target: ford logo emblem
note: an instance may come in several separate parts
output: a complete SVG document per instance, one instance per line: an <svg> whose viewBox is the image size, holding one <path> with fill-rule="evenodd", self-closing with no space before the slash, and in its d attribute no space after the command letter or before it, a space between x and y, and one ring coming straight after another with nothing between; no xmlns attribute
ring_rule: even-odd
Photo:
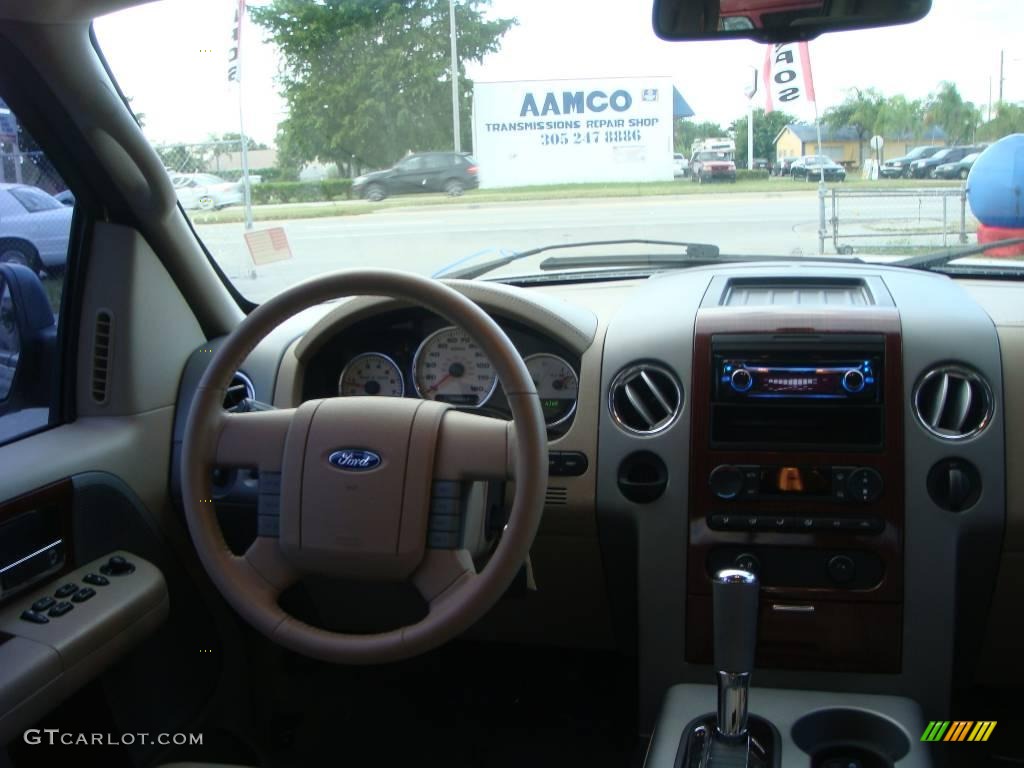
<svg viewBox="0 0 1024 768"><path fill-rule="evenodd" d="M373 451L361 449L344 448L335 451L329 455L328 462L333 466L339 469L349 471L367 471L378 467L382 461L381 456Z"/></svg>

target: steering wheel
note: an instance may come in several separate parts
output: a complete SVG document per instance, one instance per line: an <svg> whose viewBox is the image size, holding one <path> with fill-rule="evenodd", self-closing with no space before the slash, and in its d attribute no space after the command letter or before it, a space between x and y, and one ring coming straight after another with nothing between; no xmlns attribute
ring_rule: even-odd
<svg viewBox="0 0 1024 768"><path fill-rule="evenodd" d="M360 269L336 272L301 283L267 301L250 313L215 353L198 386L189 413L182 448L183 502L190 534L204 568L227 601L246 621L273 641L296 652L325 661L358 664L380 663L415 656L448 641L482 617L508 588L526 558L540 522L547 479L547 437L539 398L522 358L499 326L477 305L443 283L399 271ZM315 399L292 409L226 413L222 406L226 385L258 342L285 319L326 300L357 295L383 296L422 305L470 333L495 367L511 409L512 422L461 412L443 403L409 398L359 397ZM308 573L366 581L410 581L430 608L418 623L376 634L346 634L320 629L296 619L278 606L278 595ZM462 483L499 479L516 481L509 521L484 570L477 572L467 549L429 547L431 524L450 529ZM212 501L211 476L214 466L256 467L259 472L259 535L243 556L234 556L223 539Z"/></svg>

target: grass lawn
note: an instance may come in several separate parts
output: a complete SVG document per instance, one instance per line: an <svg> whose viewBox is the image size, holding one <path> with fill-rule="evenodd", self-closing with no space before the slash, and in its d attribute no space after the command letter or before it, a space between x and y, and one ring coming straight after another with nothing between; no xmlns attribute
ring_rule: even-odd
<svg viewBox="0 0 1024 768"><path fill-rule="evenodd" d="M769 195L799 192L813 192L817 187L816 183L780 178L699 185L683 179L668 182L577 184L521 187L502 189L473 190L454 198L439 194L412 195L390 198L378 203L372 203L362 200L253 206L253 219L263 221L360 215L389 210L429 206L470 206L482 204L527 202L551 200L565 201L604 198L621 198L732 194L740 193ZM840 185L842 189L877 190L936 188L959 188L960 181L910 180L890 180L868 181L852 178ZM244 221L244 210L237 206L214 212L193 212L189 215L196 224L230 223Z"/></svg>

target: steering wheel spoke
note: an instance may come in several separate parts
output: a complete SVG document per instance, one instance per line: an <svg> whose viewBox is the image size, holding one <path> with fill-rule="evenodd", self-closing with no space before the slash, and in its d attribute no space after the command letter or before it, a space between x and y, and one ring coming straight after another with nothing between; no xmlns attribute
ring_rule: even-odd
<svg viewBox="0 0 1024 768"><path fill-rule="evenodd" d="M258 536L248 548L242 558L265 581L275 597L298 581L300 574L287 560L280 548L278 538L264 536Z"/></svg>
<svg viewBox="0 0 1024 768"><path fill-rule="evenodd" d="M285 442L295 409L282 409L244 413L225 413L220 418L220 426L215 457L215 463L224 466L254 466L263 471L280 472L282 464Z"/></svg>
<svg viewBox="0 0 1024 768"><path fill-rule="evenodd" d="M412 583L426 602L432 605L443 598L446 593L459 588L475 578L477 574L470 552L465 549L436 549L427 551L418 568L412 576Z"/></svg>
<svg viewBox="0 0 1024 768"><path fill-rule="evenodd" d="M498 480L513 479L515 475L514 458L514 447L515 433L513 423L490 417L471 414L452 410L445 414L440 426L434 469L434 481L457 480Z"/></svg>

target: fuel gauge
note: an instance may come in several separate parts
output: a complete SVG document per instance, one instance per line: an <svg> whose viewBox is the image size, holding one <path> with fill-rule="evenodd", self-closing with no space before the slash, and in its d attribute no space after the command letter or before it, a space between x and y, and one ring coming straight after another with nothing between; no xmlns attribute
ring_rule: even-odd
<svg viewBox="0 0 1024 768"><path fill-rule="evenodd" d="M545 353L540 353L525 358L525 363L537 389L546 423L549 427L560 424L570 418L576 409L578 394L579 380L575 371L567 361L556 355Z"/></svg>
<svg viewBox="0 0 1024 768"><path fill-rule="evenodd" d="M379 396L402 397L404 393L404 380L398 365L387 355L372 352L360 354L352 358L343 370L339 379L338 394L342 396Z"/></svg>

